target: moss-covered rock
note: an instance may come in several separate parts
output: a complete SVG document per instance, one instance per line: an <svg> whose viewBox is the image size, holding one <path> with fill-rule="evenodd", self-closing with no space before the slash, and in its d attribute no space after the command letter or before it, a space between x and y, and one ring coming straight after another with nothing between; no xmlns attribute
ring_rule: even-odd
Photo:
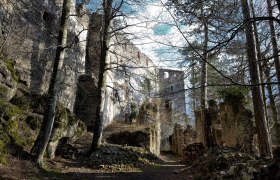
<svg viewBox="0 0 280 180"><path fill-rule="evenodd" d="M15 95L15 96L9 101L13 104L17 106L21 109L26 111L30 111L31 109L31 104L32 100L29 94L19 89L18 89Z"/></svg>
<svg viewBox="0 0 280 180"><path fill-rule="evenodd" d="M26 122L32 130L39 131L40 128L42 124L43 120L43 115L31 113L27 116L26 121Z"/></svg>
<svg viewBox="0 0 280 180"><path fill-rule="evenodd" d="M21 152L24 148L24 147L33 143L32 134L31 130L27 124L25 122L26 114L22 111L16 106L6 101L7 100L0 99L0 155L1 157L0 162L1 164L5 164L7 163L7 159L5 158L7 154L17 154Z"/></svg>
<svg viewBox="0 0 280 180"><path fill-rule="evenodd" d="M84 123L80 120L72 113L67 109L63 107L59 102L56 109L56 115L52 133L48 146L47 151L48 155L51 159L55 157L55 152L58 147L62 142L62 140L74 141L85 133L87 128L86 127L85 123Z"/></svg>
<svg viewBox="0 0 280 180"><path fill-rule="evenodd" d="M0 140L0 164L2 164L6 165L7 163L7 156L6 158L7 154L7 153L5 149L5 144L3 140Z"/></svg>
<svg viewBox="0 0 280 180"><path fill-rule="evenodd" d="M22 90L19 88L15 96L11 100L12 104L5 99L0 99L0 114L1 118L0 133L0 157L1 155L0 163L5 164L5 154L14 154L18 149L21 150L29 145L29 149L34 142L38 132L42 125L44 112L47 105L47 98L45 95L41 95L31 94L27 91ZM54 123L52 135L49 143L47 152L50 157L53 158L56 150L62 139L66 139L70 141L74 141L86 132L86 125L81 121L72 113L67 109L63 107L59 102L56 109L55 123ZM2 148L1 144L3 144L4 148Z"/></svg>
<svg viewBox="0 0 280 180"><path fill-rule="evenodd" d="M12 99L15 94L17 89L18 79L19 79L16 70L14 69L14 65L12 61L4 58L4 57L0 55L0 98L2 98L9 101L10 100Z"/></svg>

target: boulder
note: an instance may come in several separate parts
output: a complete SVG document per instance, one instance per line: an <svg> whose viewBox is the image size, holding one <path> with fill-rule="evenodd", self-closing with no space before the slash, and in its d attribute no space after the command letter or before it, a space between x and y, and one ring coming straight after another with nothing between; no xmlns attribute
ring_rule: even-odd
<svg viewBox="0 0 280 180"><path fill-rule="evenodd" d="M25 122L25 113L22 111L16 106L6 101L7 100L0 99L0 164L4 164L8 163L6 158L7 154L16 154L18 155L22 153L24 148L31 144L32 144L35 139L35 134L29 127Z"/></svg>
<svg viewBox="0 0 280 180"><path fill-rule="evenodd" d="M60 103L58 103L57 108L55 120L51 137L47 148L47 152L48 156L52 159L55 157L55 153L59 145L60 145L67 142L68 141L74 141L86 132L86 127L85 123L80 120L72 113L67 109L63 107Z"/></svg>

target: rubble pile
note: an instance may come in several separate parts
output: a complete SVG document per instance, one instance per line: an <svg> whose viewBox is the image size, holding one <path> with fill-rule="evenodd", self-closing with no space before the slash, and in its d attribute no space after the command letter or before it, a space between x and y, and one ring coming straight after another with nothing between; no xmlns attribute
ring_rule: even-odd
<svg viewBox="0 0 280 180"><path fill-rule="evenodd" d="M95 169L99 169L101 171L108 170L113 172L128 171L132 171L150 164L154 164L161 161L160 159L151 153L147 150L143 148L128 146L123 146L110 144L106 144L102 146L90 156L88 160L86 160L86 165L90 167Z"/></svg>
<svg viewBox="0 0 280 180"><path fill-rule="evenodd" d="M183 149L183 153L184 155L182 159L183 164L184 163L188 163L192 162L197 159L204 154L205 150L204 145L201 143L195 143L191 144L187 146Z"/></svg>
<svg viewBox="0 0 280 180"><path fill-rule="evenodd" d="M115 144L132 146L143 147L148 147L150 142L150 140L149 133L141 130L141 131L130 132L128 131L119 132L111 134L106 140L110 143Z"/></svg>
<svg viewBox="0 0 280 180"><path fill-rule="evenodd" d="M236 148L229 148L221 146L216 147L212 148L191 164L186 170L188 173L193 175L194 179L242 179L246 180L253 179L274 179L280 175L280 162L278 158L272 159L264 159L253 156L247 153L241 152Z"/></svg>

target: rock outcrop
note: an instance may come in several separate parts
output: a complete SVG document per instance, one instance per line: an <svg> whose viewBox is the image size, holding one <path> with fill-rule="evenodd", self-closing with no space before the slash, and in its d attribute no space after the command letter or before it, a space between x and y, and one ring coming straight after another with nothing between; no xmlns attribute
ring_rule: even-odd
<svg viewBox="0 0 280 180"><path fill-rule="evenodd" d="M17 82L17 73L12 64L6 62L1 59L0 64L0 73L3 77L0 82L0 87L5 87L9 88L10 94L6 93L7 94L2 93L0 97L0 164L4 164L8 163L6 157L9 154L21 154L25 151L29 151L36 137L42 123L43 119L44 110L47 104L46 96L39 95L30 93L24 84ZM60 104L57 107L55 122L48 150L49 154L53 158L59 142L66 139L70 141L74 141L86 131L86 125L67 109Z"/></svg>
<svg viewBox="0 0 280 180"><path fill-rule="evenodd" d="M56 50L62 4L63 0L58 0L54 1L50 0L38 0L34 1L16 0L0 0L0 22L1 32L0 39L4 39L0 45L1 51L5 56L14 61L14 65L18 73L18 80L26 85L28 89L42 95L47 92L51 75L53 62ZM68 45L72 47L66 49L65 58L65 63L63 67L61 89L59 100L64 106L72 111L74 106L78 77L83 74L85 70L85 61L86 53L88 17L81 6L76 7L76 2L73 0L71 3L71 12L72 16L69 17Z"/></svg>
<svg viewBox="0 0 280 180"><path fill-rule="evenodd" d="M67 142L68 141L74 141L78 138L82 136L86 131L86 127L85 123L80 120L72 113L67 109L65 109L62 105L58 105L57 107L55 120L53 128L54 128L48 145L47 150L48 155L52 160L55 156L55 153L59 145Z"/></svg>

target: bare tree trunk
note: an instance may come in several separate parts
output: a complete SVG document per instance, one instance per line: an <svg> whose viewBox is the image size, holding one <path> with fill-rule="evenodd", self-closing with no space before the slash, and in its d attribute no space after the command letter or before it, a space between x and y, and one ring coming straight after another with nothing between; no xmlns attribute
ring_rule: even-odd
<svg viewBox="0 0 280 180"><path fill-rule="evenodd" d="M213 139L211 129L211 125L210 118L208 118L207 113L207 86L206 88L207 82L207 66L206 62L208 59L208 51L207 53L208 47L208 40L209 42L208 35L208 21L207 17L204 17L203 2L201 2L201 17L204 29L204 36L203 55L203 59L201 66L201 115L203 123L204 135L204 143L207 149L213 146Z"/></svg>
<svg viewBox="0 0 280 180"><path fill-rule="evenodd" d="M267 63L267 61L264 61L264 72L266 79L267 83L267 88L270 104L270 108L272 112L273 123L274 123L272 130L274 131L276 140L275 142L278 146L280 143L280 126L278 118L278 112L276 106L275 99L274 97L272 88L270 84L269 84L271 81L270 73L270 69Z"/></svg>
<svg viewBox="0 0 280 180"><path fill-rule="evenodd" d="M280 0L276 0L279 11L280 11Z"/></svg>
<svg viewBox="0 0 280 180"><path fill-rule="evenodd" d="M270 75L270 71L266 60L261 60L263 59L261 53L259 39L258 35L256 22L253 22L254 32L256 43L257 56L260 74L262 86L262 92L264 101L265 115L268 122L267 108L267 104L265 102L265 91L264 78L263 80L264 74L267 84L267 90L270 104L270 108L272 113L273 125L274 123L273 128L272 128L276 137L276 143L279 144L280 144L280 125L278 119L278 114L276 106L272 88L270 84L269 84L271 81ZM252 9L253 18L255 18L254 7L253 9L253 4L252 0L250 0L251 5ZM274 21L271 21L273 28L274 29L273 22ZM277 60L279 60L278 56L277 55ZM278 51L277 47L277 43L276 46L277 51ZM268 4L271 3L269 0ZM274 30L274 35L275 35L275 31ZM268 128L268 132L270 132L269 130ZM268 6L269 7L272 5ZM276 62L275 65L276 67Z"/></svg>
<svg viewBox="0 0 280 180"><path fill-rule="evenodd" d="M50 138L53 126L57 101L61 79L61 73L64 61L65 52L65 48L67 43L67 41L68 19L70 14L70 6L71 0L64 0L63 2L62 17L61 15L60 29L58 39L58 46L56 52L55 61L53 66L53 70L51 79L48 92L48 105L45 111L45 113L43 123L39 134L31 151L36 153L36 161L38 165L43 166L43 157L48 143Z"/></svg>
<svg viewBox="0 0 280 180"><path fill-rule="evenodd" d="M252 86L251 91L252 91L253 101L254 113L257 130L259 144L260 154L262 156L266 156L270 157L272 156L270 144L267 129L266 119L264 113L264 104L261 93L261 89L260 86L256 85L256 86ZM247 52L251 82L253 85L255 84L259 84L258 68L257 63L253 33L252 25L248 23L245 24L245 29L247 45ZM249 6L247 0L241 0L244 21L245 23L247 19L250 19L250 13Z"/></svg>
<svg viewBox="0 0 280 180"><path fill-rule="evenodd" d="M274 25L273 20L269 20L269 23L271 35L271 39L273 50L273 54L275 67L276 71L276 76L279 83L278 86L279 93L280 91L280 63L278 53L277 41L276 36L275 29ZM272 11L271 0L267 0L268 13L270 17L271 15L272 17Z"/></svg>
<svg viewBox="0 0 280 180"><path fill-rule="evenodd" d="M102 42L100 60L99 74L98 85L98 90L97 103L98 105L96 111L96 116L94 130L94 136L92 141L90 153L96 150L101 144L103 128L104 108L105 101L104 101L106 89L106 76L107 78L106 69L106 64L110 38L110 33L109 33L112 15L112 1L114 0L103 0L104 16L103 28L102 33Z"/></svg>
<svg viewBox="0 0 280 180"><path fill-rule="evenodd" d="M262 61L260 45L259 37L258 35L256 22L254 20L253 25L254 34L256 45L257 55L257 59L259 71L260 80L262 85L261 84L262 96L264 103L264 108L266 120L268 118L267 111L267 104L265 103L266 101L265 91L264 78L263 68ZM255 18L255 14L254 9L253 2L254 1L250 0L251 9L253 18Z"/></svg>

